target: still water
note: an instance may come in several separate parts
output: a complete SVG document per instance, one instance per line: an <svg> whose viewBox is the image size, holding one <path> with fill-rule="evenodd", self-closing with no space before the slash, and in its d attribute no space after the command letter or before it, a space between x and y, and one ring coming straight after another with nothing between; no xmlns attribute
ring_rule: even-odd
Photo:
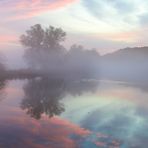
<svg viewBox="0 0 148 148"><path fill-rule="evenodd" d="M126 83L113 81L98 81L94 80L72 81L57 79L38 78L30 80L11 80L4 82L0 82L0 148L148 148L148 94L147 89Z"/></svg>

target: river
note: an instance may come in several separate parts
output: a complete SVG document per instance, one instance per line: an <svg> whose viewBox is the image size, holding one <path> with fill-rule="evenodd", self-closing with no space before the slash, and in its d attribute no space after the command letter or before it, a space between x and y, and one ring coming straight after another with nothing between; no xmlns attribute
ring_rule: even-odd
<svg viewBox="0 0 148 148"><path fill-rule="evenodd" d="M72 81L57 79L37 78L30 80L25 79L23 80L9 80L4 82L0 82L0 148L75 148L147 148L148 144L148 93L148 88L140 86L124 82L110 81L84 80L80 81Z"/></svg>

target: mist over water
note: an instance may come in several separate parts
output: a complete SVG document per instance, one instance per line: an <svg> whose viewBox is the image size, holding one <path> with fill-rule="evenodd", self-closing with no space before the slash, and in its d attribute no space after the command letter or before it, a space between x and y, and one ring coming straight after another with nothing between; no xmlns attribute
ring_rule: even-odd
<svg viewBox="0 0 148 148"><path fill-rule="evenodd" d="M29 67L32 70L41 72L42 74L53 75L57 75L65 77L73 78L78 77L78 79L85 78L92 78L96 76L97 76L99 67L98 68L99 58L99 54L97 51L93 50L89 50L80 45L72 45L70 49L66 49L62 46L61 42L63 42L64 41L66 37L66 33L60 28L55 28L51 26L48 27L50 28L43 29L41 25L40 26L38 23L25 32L27 33L21 36L21 41L22 45L26 47L25 55L24 56Z"/></svg>
<svg viewBox="0 0 148 148"><path fill-rule="evenodd" d="M39 24L35 24L28 29L20 38L20 42L23 46L22 47L24 50L24 54L23 58L27 65L27 68L22 68L24 76L28 77L28 73L32 74L36 74L37 76L55 78L79 80L84 79L97 79L99 80L104 79L120 81L124 81L132 83L137 84L147 85L148 80L147 76L148 68L147 64L148 60L148 47L143 47L127 48L116 51L112 53L101 56L95 49L87 49L81 45L75 44L68 49L65 48L62 43L66 40L66 32L62 29L51 26L44 28ZM1 75L8 76L3 73L8 69L9 76L11 72L3 62L2 56L0 56L0 65ZM22 72L18 70L18 72L12 72L13 75L17 75L21 78Z"/></svg>

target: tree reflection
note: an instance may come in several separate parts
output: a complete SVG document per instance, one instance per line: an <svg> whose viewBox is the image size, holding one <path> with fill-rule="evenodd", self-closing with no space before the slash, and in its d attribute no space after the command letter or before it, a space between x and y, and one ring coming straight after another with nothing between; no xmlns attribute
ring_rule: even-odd
<svg viewBox="0 0 148 148"><path fill-rule="evenodd" d="M67 94L69 94L74 96L79 95L86 91L92 91L96 89L97 87L97 83L91 82L80 82L82 81L75 82L62 79L58 79L42 78L38 78L40 79L35 79L31 80L26 84L24 88L25 96L21 104L21 107L22 109L27 111L27 114L36 119L40 119L43 113L44 114L45 114L49 116L49 117L53 117L55 115L59 115L63 112L65 111L64 105L59 101Z"/></svg>
<svg viewBox="0 0 148 148"><path fill-rule="evenodd" d="M64 111L64 105L59 101L64 95L63 91L65 86L64 83L64 81L60 80L53 80L46 78L42 78L37 80L36 79L29 81L29 82L24 88L25 93L25 97L22 102L22 106L21 104L22 109L27 109L27 114L28 114L32 117L37 118L35 119L40 119L42 114L44 113L50 117L55 116L53 115L58 115Z"/></svg>

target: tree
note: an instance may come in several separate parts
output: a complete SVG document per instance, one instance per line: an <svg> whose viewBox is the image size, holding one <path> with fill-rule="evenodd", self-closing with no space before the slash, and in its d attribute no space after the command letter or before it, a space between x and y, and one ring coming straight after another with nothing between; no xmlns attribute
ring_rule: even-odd
<svg viewBox="0 0 148 148"><path fill-rule="evenodd" d="M23 46L28 47L26 48L37 49L35 50L42 48L40 49L52 50L56 49L58 46L58 48L60 47L60 43L65 40L66 34L61 28L56 28L52 26L49 26L49 28L43 29L41 25L40 24L36 24L36 25L30 27L30 29L26 31L26 34L24 34L20 37L20 41Z"/></svg>
<svg viewBox="0 0 148 148"><path fill-rule="evenodd" d="M43 46L47 49L57 49L55 48L59 47L59 43L65 40L66 33L60 28L55 28L51 26L50 27L46 29L45 34L45 36L43 42Z"/></svg>
<svg viewBox="0 0 148 148"><path fill-rule="evenodd" d="M23 46L27 48L25 53L25 57L30 67L36 69L44 70L54 66L55 63L56 65L58 60L59 62L59 59L60 55L64 53L65 49L60 43L65 40L66 34L61 28L56 28L52 26L50 26L44 30L40 24L36 24L36 25L30 27L30 29L26 31L27 32L20 37L20 41Z"/></svg>
<svg viewBox="0 0 148 148"><path fill-rule="evenodd" d="M20 39L21 42L23 46L31 48L33 48L37 49L41 47L43 43L44 35L44 31L41 26L40 24L35 24L37 25L31 26L30 30L28 30L27 29L26 34L23 34Z"/></svg>
<svg viewBox="0 0 148 148"><path fill-rule="evenodd" d="M96 77L97 74L98 76L98 72L97 68L98 70L99 57L99 53L94 49L85 49L83 46L74 44L75 45L72 45L66 56L67 60L67 64L66 64L69 69L71 69L71 71L75 72L75 74L81 78L92 78Z"/></svg>

